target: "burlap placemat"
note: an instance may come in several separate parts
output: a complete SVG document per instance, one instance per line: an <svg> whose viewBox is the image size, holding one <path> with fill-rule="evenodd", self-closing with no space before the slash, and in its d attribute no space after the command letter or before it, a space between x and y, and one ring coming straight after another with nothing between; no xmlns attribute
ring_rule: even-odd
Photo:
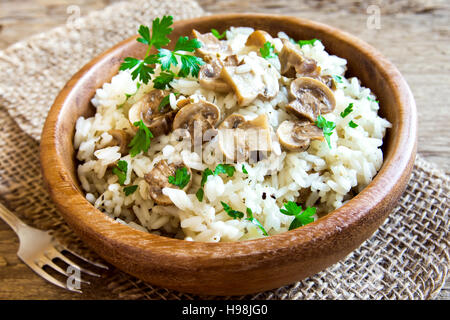
<svg viewBox="0 0 450 320"><path fill-rule="evenodd" d="M33 37L0 52L0 199L28 223L42 229L53 229L57 238L84 255L96 258L95 254L83 245L59 216L42 183L38 153L40 134L47 112L59 90L76 71L93 57L118 42L134 34L140 24L148 24L154 17L170 14L179 19L206 14L195 2L186 0L174 0L170 1L150 0L115 4L101 11L93 13L73 23ZM274 290L252 295L230 298L239 299L429 299L436 296L445 282L450 259L448 250L449 236L448 201L449 177L418 156L407 190L396 208L379 230L346 258L316 275L297 283ZM176 299L215 298L194 296L152 286L117 270L110 275L108 281L112 297L123 298Z"/></svg>

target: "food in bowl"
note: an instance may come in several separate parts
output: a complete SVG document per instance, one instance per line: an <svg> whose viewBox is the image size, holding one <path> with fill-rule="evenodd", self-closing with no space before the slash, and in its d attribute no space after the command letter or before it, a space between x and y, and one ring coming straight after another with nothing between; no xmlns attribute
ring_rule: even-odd
<svg viewBox="0 0 450 320"><path fill-rule="evenodd" d="M88 201L111 218L138 230L193 241L239 241L269 236L303 226L338 208L368 185L383 164L382 142L390 123L378 115L379 104L370 89L362 87L358 78L345 78L346 60L327 53L320 39L294 40L281 31L275 38L266 31L243 27L232 27L220 33L214 29L205 34L192 29L192 38L180 37L171 51L166 48L173 18L165 16L152 22L152 30L141 25L138 41L149 47L144 58L126 57L117 75L96 92L92 102L96 109L95 116L88 118L80 117L76 124L74 144L79 162L77 172Z"/></svg>

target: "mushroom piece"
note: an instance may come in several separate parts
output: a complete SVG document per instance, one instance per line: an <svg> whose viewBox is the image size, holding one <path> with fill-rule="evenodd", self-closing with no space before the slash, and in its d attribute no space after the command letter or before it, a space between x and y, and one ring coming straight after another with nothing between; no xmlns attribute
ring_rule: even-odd
<svg viewBox="0 0 450 320"><path fill-rule="evenodd" d="M258 97L267 100L274 98L279 93L279 85L278 80L280 76L278 72L267 60L257 56L246 56L240 64L236 66L223 66L221 73L221 77L231 86L237 97L238 103L240 106L247 105Z"/></svg>
<svg viewBox="0 0 450 320"><path fill-rule="evenodd" d="M300 77L291 82L289 94L295 99L286 106L286 110L300 118L306 118L315 123L319 115L329 113L333 111L336 105L334 94L325 84L318 80L307 77Z"/></svg>
<svg viewBox="0 0 450 320"><path fill-rule="evenodd" d="M224 156L232 161L242 162L250 158L250 159L258 161L262 152L270 152L272 147L271 142L271 128L268 122L268 117L264 114L259 116L254 119L247 121L241 114L232 114L223 121L219 127L219 146Z"/></svg>
<svg viewBox="0 0 450 320"><path fill-rule="evenodd" d="M320 68L317 64L315 60L311 59L305 58L297 47L297 45L292 43L288 39L283 39L283 47L279 55L279 58L281 66L281 74L289 77L294 78L296 74L300 74L306 76L314 77L319 76L320 72Z"/></svg>
<svg viewBox="0 0 450 320"><path fill-rule="evenodd" d="M211 62L202 66L201 67L199 73L199 82L202 87L206 89L213 90L219 92L226 93L232 91L231 86L220 77L223 66L234 66L238 65L238 58L235 54L230 56L228 56L222 61L218 59L211 59Z"/></svg>
<svg viewBox="0 0 450 320"><path fill-rule="evenodd" d="M213 58L220 58L232 54L232 52L228 45L226 41L222 41L216 38L212 33L208 33L202 34L198 32L195 28L192 32L193 36L200 41L202 45L200 48L196 49L196 53L205 59L206 63L207 61Z"/></svg>
<svg viewBox="0 0 450 320"><path fill-rule="evenodd" d="M273 40L272 36L268 33L265 31L261 30L257 30L253 32L252 32L247 39L245 46L251 46L262 47L267 42L272 42Z"/></svg>
<svg viewBox="0 0 450 320"><path fill-rule="evenodd" d="M130 141L130 137L128 133L127 132L123 130L112 129L107 132L113 137L112 139L105 147L119 146L120 147L119 152L123 155L127 154L128 152L128 145Z"/></svg>
<svg viewBox="0 0 450 320"><path fill-rule="evenodd" d="M190 135L192 142L197 145L203 143L203 137L206 131L210 129L213 129L220 118L220 109L214 104L200 99L199 101L185 105L176 115L173 122L173 130L180 129L187 129ZM196 131L199 129L201 130L201 136L199 136L200 132Z"/></svg>
<svg viewBox="0 0 450 320"><path fill-rule="evenodd" d="M172 203L169 197L162 193L162 189L166 187L173 188L179 188L174 185L169 183L169 176L176 176L176 170L185 167L187 168L188 174L192 175L190 168L181 163L182 164L168 164L165 160L161 160L157 163L156 163L152 170L144 175L144 179L149 185L149 194L156 203L160 205L171 205ZM188 183L182 190L186 191L189 187L193 179L190 179Z"/></svg>
<svg viewBox="0 0 450 320"><path fill-rule="evenodd" d="M129 120L132 124L143 119L144 124L150 129L154 137L164 134L166 134L170 131L172 122L176 112L170 108L167 107L160 109L160 104L164 97L168 95L169 93L163 90L155 89L145 95L131 107L128 114Z"/></svg>
<svg viewBox="0 0 450 320"><path fill-rule="evenodd" d="M297 120L293 121L289 120L284 120L279 126L277 130L277 135L279 139L281 145L286 149L292 151L298 151L305 150L310 144L310 140L322 140L324 139L322 130L309 121L307 120Z"/></svg>

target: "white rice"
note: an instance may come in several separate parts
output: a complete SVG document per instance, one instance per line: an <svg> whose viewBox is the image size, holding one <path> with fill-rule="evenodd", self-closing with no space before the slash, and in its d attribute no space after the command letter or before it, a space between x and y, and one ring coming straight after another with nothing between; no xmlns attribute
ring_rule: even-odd
<svg viewBox="0 0 450 320"><path fill-rule="evenodd" d="M336 127L331 136L331 148L323 141L313 141L306 152L286 152L281 149L279 143L275 141L269 158L254 164L242 163L235 164L236 171L232 179L223 175L209 176L204 188L205 196L201 203L194 195L200 185L201 175L193 171L193 183L187 192L173 188L164 188L162 192L171 199L174 205L170 206L157 205L148 194L149 187L143 176L159 161L165 159L170 163L183 161L185 165L195 170L214 169L217 164L211 152L217 145L217 138L204 144L202 157L185 149L184 142L180 142L171 134L152 139L149 152L133 157L119 154L119 147L106 147L112 138L106 131L113 129L125 130L131 134L135 134L127 117L127 110L146 93L153 89L152 84L137 86L137 81L133 81L129 71L120 71L111 81L98 90L92 102L96 108L95 116L88 118L80 117L77 122L74 143L79 161L78 174L82 187L86 193L86 199L109 216L138 230L159 234L167 234L190 241L235 241L264 237L258 227L248 221L233 219L224 212L221 201L245 213L248 206L270 236L287 231L293 217L282 214L279 210L285 201L295 201L306 188L310 193L302 207L316 206L320 214L325 214L341 206L371 181L383 163L382 140L390 123L377 115L379 106L370 90L361 86L357 78L345 78L347 60L327 54L321 42L316 41L314 45L306 45L301 48L304 55L317 61L324 75L337 75L342 77L342 83L338 83L335 91L336 105L334 112L323 115L326 119L335 123ZM170 106L175 110L177 101L189 96L195 100L202 98L214 103L222 110L222 116L237 112L250 119L265 113L275 130L281 122L292 117L284 110L288 102L287 89L280 85L280 93L270 101L255 100L248 106L238 108L235 93L223 94L203 89L194 78L175 79L170 85L181 95L170 95ZM107 168L118 160L124 160L129 164L125 184L138 186L138 190L127 197L118 182L118 177ZM252 28L231 28L227 33L228 42L238 55L247 53L244 44ZM274 41L276 51L282 50L281 38L285 38L286 34L280 33ZM354 103L353 112L343 119L340 114L350 103ZM281 69L279 60L276 56L268 61L277 69ZM290 81L280 75L279 83L286 86ZM250 64L240 66L238 72L247 72ZM353 129L347 124L352 120L359 125ZM248 174L241 172L244 164ZM125 95L136 93L129 98Z"/></svg>

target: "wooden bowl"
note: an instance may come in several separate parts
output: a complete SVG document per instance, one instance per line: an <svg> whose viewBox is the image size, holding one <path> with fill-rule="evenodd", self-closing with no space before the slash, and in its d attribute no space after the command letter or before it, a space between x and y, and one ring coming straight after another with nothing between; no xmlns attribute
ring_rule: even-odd
<svg viewBox="0 0 450 320"><path fill-rule="evenodd" d="M191 242L158 236L138 231L113 221L86 200L80 187L76 172L76 165L73 141L76 120L81 116L93 116L94 109L90 102L96 90L115 75L123 58L128 56L141 57L145 54L145 47L133 38L124 41L99 56L85 66L68 82L54 102L44 126L41 143L41 160L44 179L53 200L67 223L84 242L108 262L122 270L154 285L189 293L220 295L236 295L252 293L275 288L303 279L322 270L343 258L373 234L394 207L406 187L414 164L417 136L417 121L415 103L407 83L396 68L371 46L351 35L326 25L287 16L259 14L232 14L210 16L176 22L170 38L174 40L183 35L190 35L192 28L208 33L212 27L222 32L231 26L246 26L269 31L273 36L282 30L295 39L320 39L328 52L348 60L347 76L356 76L377 95L380 101L380 114L393 124L384 140L384 164L374 179L365 189L343 206L315 222L294 230L277 235L255 240L229 243L211 243Z"/></svg>

